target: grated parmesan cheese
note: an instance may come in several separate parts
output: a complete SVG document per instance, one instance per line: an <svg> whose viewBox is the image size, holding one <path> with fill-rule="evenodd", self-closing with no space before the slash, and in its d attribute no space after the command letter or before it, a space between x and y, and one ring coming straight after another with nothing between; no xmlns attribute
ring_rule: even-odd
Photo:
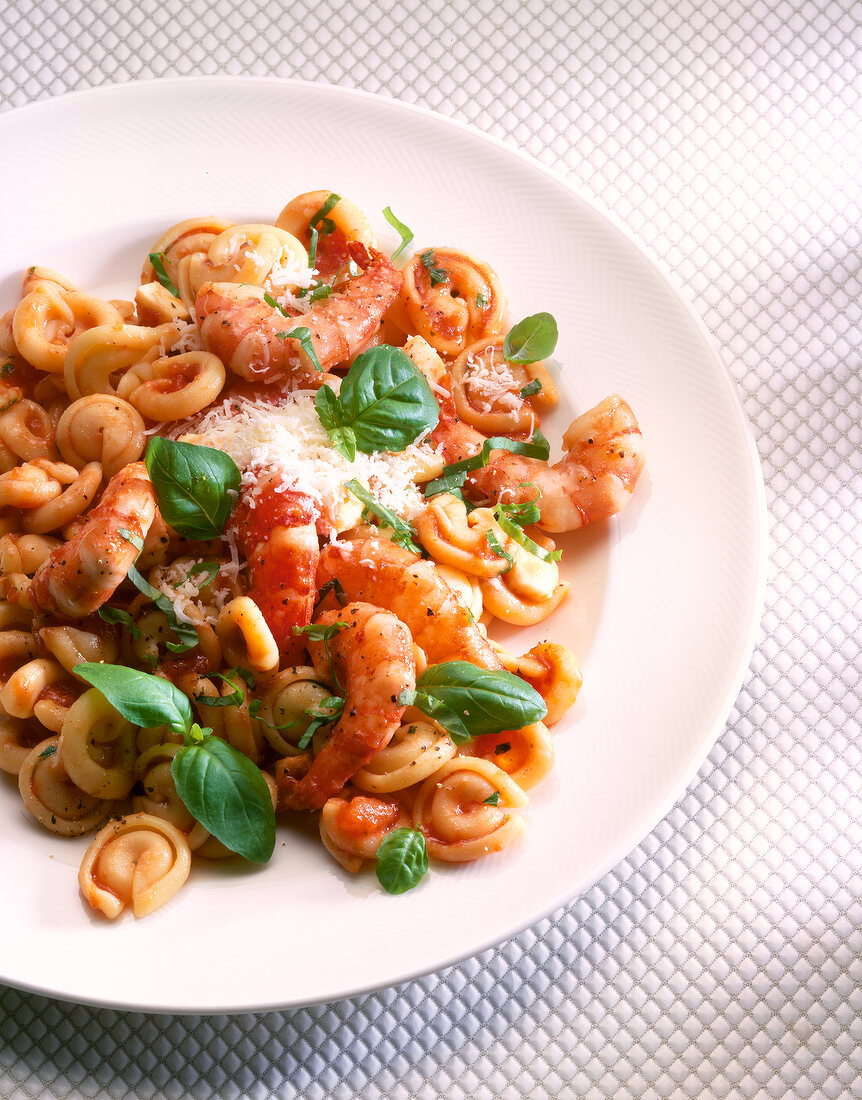
<svg viewBox="0 0 862 1100"><path fill-rule="evenodd" d="M282 475L283 491L294 489L304 492L317 503L320 515L332 526L337 525L339 509L354 499L344 487L344 482L355 478L382 504L406 520L411 520L423 508L423 500L414 483L414 477L438 457L434 446L426 442L415 443L398 453L357 454L351 463L333 448L315 409L313 391L298 391L284 396L283 403L274 406L266 401L242 397L228 398L193 423L182 438L214 447L229 454L243 473L243 488L252 489L263 470L277 470Z"/></svg>

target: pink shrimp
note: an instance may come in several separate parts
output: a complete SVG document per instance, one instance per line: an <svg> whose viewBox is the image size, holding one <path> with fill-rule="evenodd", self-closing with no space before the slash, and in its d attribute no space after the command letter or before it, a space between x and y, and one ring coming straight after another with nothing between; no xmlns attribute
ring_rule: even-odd
<svg viewBox="0 0 862 1100"><path fill-rule="evenodd" d="M262 382L289 382L293 388L317 388L325 381L324 372L347 361L365 346L374 335L386 311L398 294L402 280L401 274L384 255L354 241L346 245L350 258L362 269L361 274L349 280L344 288L315 303L308 312L287 317L260 298L247 296L247 292L232 284L207 282L199 290L196 301L196 315L204 347L221 358L227 367L244 378ZM320 367L316 366L297 338L286 339L284 334L296 328L306 328Z"/></svg>
<svg viewBox="0 0 862 1100"><path fill-rule="evenodd" d="M300 780L284 775L279 780L279 809L319 809L335 794L389 741L399 726L405 707L397 702L401 692L415 690L416 674L412 640L408 628L391 613L368 603L356 602L337 610L324 612L317 621L322 627L346 623L327 643L312 641L308 647L317 675L328 682L334 674L345 693L343 709L329 740L314 759L307 773Z"/></svg>
<svg viewBox="0 0 862 1100"><path fill-rule="evenodd" d="M368 600L388 609L409 627L414 641L424 652L429 665L451 660L464 660L488 669L501 669L502 664L496 652L431 561L426 560L386 539L373 537L326 544L321 551L316 581L321 588L328 580L337 579L349 600Z"/></svg>
<svg viewBox="0 0 862 1100"><path fill-rule="evenodd" d="M250 595L260 609L282 656L289 663L299 661L305 648L303 638L293 633L293 627L310 624L316 593L314 586L318 555L318 541L315 524L316 506L309 496L297 490L279 491L280 475L272 472L242 497L230 521L248 563L251 575Z"/></svg>
<svg viewBox="0 0 862 1100"><path fill-rule="evenodd" d="M540 527L547 532L566 532L614 515L628 503L644 467L643 439L634 413L622 397L613 394L574 420L563 436L563 457L555 464L501 450L493 451L487 465L470 474L465 488L469 496L493 502L520 503L534 498L539 489ZM449 463L478 454L487 437L458 419L452 398L447 394L441 398L441 418L429 440L440 447Z"/></svg>
<svg viewBox="0 0 862 1100"><path fill-rule="evenodd" d="M144 540L156 514L155 493L144 464L138 461L124 467L111 478L99 502L89 513L72 538L54 550L35 573L29 591L36 613L54 614L64 618L79 619L95 611L108 601L127 575L138 554L135 540Z"/></svg>

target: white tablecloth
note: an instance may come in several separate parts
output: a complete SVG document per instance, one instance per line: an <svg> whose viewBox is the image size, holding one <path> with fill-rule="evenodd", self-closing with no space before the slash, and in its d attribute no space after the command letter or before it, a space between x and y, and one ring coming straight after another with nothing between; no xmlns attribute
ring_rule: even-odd
<svg viewBox="0 0 862 1100"><path fill-rule="evenodd" d="M860 408L860 62L862 6L852 0L600 0L476 0L434 5L411 0L296 0L291 4L190 0L5 0L0 5L0 110L94 85L167 75L219 73L288 76L355 87L430 107L522 147L628 226L674 275L722 347L756 435L766 480L772 545L765 616L749 675L720 739L685 796L648 838L585 895L517 937L456 967L381 993L293 1012L229 1017L164 1017L72 1006L0 986L0 1097L339 1097L837 1097L862 1095L862 856L860 852ZM3 150L3 173L16 171L14 150Z"/></svg>

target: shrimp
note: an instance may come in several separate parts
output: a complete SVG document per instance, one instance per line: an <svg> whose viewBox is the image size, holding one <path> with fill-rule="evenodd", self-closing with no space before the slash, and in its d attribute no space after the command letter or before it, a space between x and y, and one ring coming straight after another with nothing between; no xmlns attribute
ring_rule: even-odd
<svg viewBox="0 0 862 1100"><path fill-rule="evenodd" d="M89 512L73 537L56 548L35 572L29 592L36 613L54 614L66 619L79 619L94 612L108 601L127 575L138 554L138 541L145 538L156 514L155 493L143 462L135 462L124 467L111 478L97 505Z"/></svg>
<svg viewBox="0 0 862 1100"><path fill-rule="evenodd" d="M315 757L307 773L298 780L286 775L279 780L279 809L319 809L386 745L400 725L405 707L397 702L401 692L415 690L416 668L410 631L394 614L366 602L355 602L341 609L324 612L316 622L323 627L346 623L327 643L312 641L308 647L317 675L327 681L334 675L345 692L343 709L329 740Z"/></svg>
<svg viewBox="0 0 862 1100"><path fill-rule="evenodd" d="M564 456L556 464L502 450L492 451L488 464L470 474L465 487L469 496L491 502L521 503L534 499L539 491L540 529L555 533L575 530L585 525L614 515L628 503L644 467L643 440L634 412L622 397L613 394L574 420L562 437ZM441 414L439 423L430 436L430 442L438 445L449 463L478 454L486 439L484 435L458 418L451 395L445 394L440 397Z"/></svg>
<svg viewBox="0 0 862 1100"><path fill-rule="evenodd" d="M408 626L415 642L422 650L429 665L451 660L463 660L488 669L502 669L502 663L497 653L437 569L436 565L386 539L370 537L344 542L331 542L321 549L316 581L321 588L328 580L337 579L349 600L369 600L389 610Z"/></svg>
<svg viewBox="0 0 862 1100"><path fill-rule="evenodd" d="M300 663L305 643L293 633L293 627L310 624L316 593L314 585L319 551L315 521L317 509L311 497L295 489L280 489L281 475L273 471L242 497L231 518L231 527L247 560L251 576L250 595L262 613L282 656L290 663Z"/></svg>
<svg viewBox="0 0 862 1100"><path fill-rule="evenodd" d="M293 388L318 388L325 380L324 372L348 360L365 346L374 335L386 311L398 294L402 280L401 274L384 255L353 240L346 245L349 256L362 270L359 275L349 280L344 289L314 303L308 312L287 317L258 296L256 288L220 283L206 283L199 290L196 301L196 314L204 348L218 356L235 373L248 380L263 382L289 382ZM315 364L297 338L286 339L285 334L296 328L306 328L319 364Z"/></svg>

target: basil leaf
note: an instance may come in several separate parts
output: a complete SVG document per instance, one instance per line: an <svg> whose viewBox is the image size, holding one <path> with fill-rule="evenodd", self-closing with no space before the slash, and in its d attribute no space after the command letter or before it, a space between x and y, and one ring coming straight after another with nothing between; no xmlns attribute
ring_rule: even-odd
<svg viewBox="0 0 862 1100"><path fill-rule="evenodd" d="M297 748L303 750L307 748L318 729L335 721L341 716L344 705L344 698L339 696L328 696L323 699L315 706L305 708L304 715L311 719L303 734L297 743Z"/></svg>
<svg viewBox="0 0 862 1100"><path fill-rule="evenodd" d="M463 738L465 729L469 738L498 733L508 729L520 729L542 719L548 711L540 694L519 677L509 672L483 669L465 661L451 661L430 666L417 678L415 691L402 692L397 702L402 705L415 705L449 729L441 715L441 707L457 718L456 736ZM425 708L430 699L434 713Z"/></svg>
<svg viewBox="0 0 862 1100"><path fill-rule="evenodd" d="M435 266L436 260L434 250L430 249L423 253L420 258L423 265L428 273L430 281L432 287L448 278L449 273L447 269Z"/></svg>
<svg viewBox="0 0 862 1100"><path fill-rule="evenodd" d="M110 704L131 723L144 728L166 725L175 732L187 734L193 722L191 705L187 696L166 679L123 666L98 663L83 663L74 667L72 671L101 692Z"/></svg>
<svg viewBox="0 0 862 1100"><path fill-rule="evenodd" d="M265 863L271 858L275 842L275 817L269 789L259 768L232 746L214 735L208 735L195 743L182 746L172 759L171 770L177 792L193 817L228 848L254 862Z"/></svg>
<svg viewBox="0 0 862 1100"><path fill-rule="evenodd" d="M262 299L272 308L277 310L284 317L289 318L292 316L285 309L272 295L267 292L265 292ZM285 333L276 334L277 338L284 339L287 334Z"/></svg>
<svg viewBox="0 0 862 1100"><path fill-rule="evenodd" d="M336 205L341 201L341 196L335 193L330 193L327 198L321 206L311 218L309 222L309 230L318 229L321 235L328 235L335 231L335 227L334 223L328 216Z"/></svg>
<svg viewBox="0 0 862 1100"><path fill-rule="evenodd" d="M426 380L402 349L381 345L357 356L344 379L337 395L330 389L326 396L315 395L315 406L331 441L338 430L353 432L356 448L364 453L401 451L424 433L435 427L439 419L439 405Z"/></svg>
<svg viewBox="0 0 862 1100"><path fill-rule="evenodd" d="M534 395L542 391L542 383L537 377L523 387L520 392L520 395L523 399Z"/></svg>
<svg viewBox="0 0 862 1100"><path fill-rule="evenodd" d="M153 603L165 616L170 627L179 639L178 644L166 640L165 645L171 652L180 653L184 652L200 644L200 639L196 629L190 624L181 622L178 617L172 601L163 593L154 587L144 578L133 564L127 574L127 578L141 593L149 598Z"/></svg>
<svg viewBox="0 0 862 1100"><path fill-rule="evenodd" d="M526 535L522 527L509 516L499 504L494 507L494 516L501 529L522 547L540 559L547 562L555 562L561 559L562 554L561 550L548 551Z"/></svg>
<svg viewBox="0 0 862 1100"><path fill-rule="evenodd" d="M552 354L556 346L558 335L557 325L554 317L550 313L542 312L523 319L511 329L504 340L503 353L505 359L510 362L528 364L546 358Z"/></svg>
<svg viewBox="0 0 862 1100"><path fill-rule="evenodd" d="M226 675L219 673L209 673L209 678L221 680L234 690L228 696L209 696L204 694L194 695L193 699L202 705L216 707L239 706L244 702L245 696L243 689Z"/></svg>
<svg viewBox="0 0 862 1100"><path fill-rule="evenodd" d="M365 505L364 511L371 513L386 526L393 530L392 541L414 553L422 554L422 550L414 541L415 533L411 525L402 519L395 513L380 503L354 478L344 483L345 487Z"/></svg>
<svg viewBox="0 0 862 1100"><path fill-rule="evenodd" d="M497 538L493 530L489 528L486 532L486 540L493 553L498 557L507 561L509 566L502 572L505 573L512 569L514 565L514 558L503 547Z"/></svg>
<svg viewBox="0 0 862 1100"><path fill-rule="evenodd" d="M322 372L323 368L316 353L311 337L309 329L304 326L300 326L291 330L280 332L275 334L277 339L284 340L289 338L298 340L305 354L311 362L317 372Z"/></svg>
<svg viewBox="0 0 862 1100"><path fill-rule="evenodd" d="M152 252L148 257L156 274L158 280L174 297L179 299L180 295L178 290L171 280L167 273L164 262L164 253Z"/></svg>
<svg viewBox="0 0 862 1100"><path fill-rule="evenodd" d="M550 453L549 443L540 430L536 429L531 439L526 442L514 441L504 437L491 437L485 440L480 451L474 456L446 466L438 477L426 485L424 492L426 498L444 492L451 492L456 488L460 489L466 481L467 474L488 464L492 450L498 449L546 461Z"/></svg>
<svg viewBox="0 0 862 1100"><path fill-rule="evenodd" d="M134 639L140 638L141 634L131 614L124 610L105 605L98 609L99 617L104 621L111 624L119 624L127 628Z"/></svg>
<svg viewBox="0 0 862 1100"><path fill-rule="evenodd" d="M205 540L221 535L238 496L241 480L240 470L230 456L214 448L169 440L154 435L150 440L145 457L146 466L155 489L160 512L165 521L179 534L189 538Z"/></svg>
<svg viewBox="0 0 862 1100"><path fill-rule="evenodd" d="M401 241L399 245L391 255L393 261L397 259L414 238L414 233L402 222L396 217L388 205L382 212L387 221L401 236Z"/></svg>
<svg viewBox="0 0 862 1100"><path fill-rule="evenodd" d="M424 836L419 829L403 827L394 830L385 837L378 848L376 870L377 878L384 890L395 895L403 893L415 887L428 870L428 857Z"/></svg>

